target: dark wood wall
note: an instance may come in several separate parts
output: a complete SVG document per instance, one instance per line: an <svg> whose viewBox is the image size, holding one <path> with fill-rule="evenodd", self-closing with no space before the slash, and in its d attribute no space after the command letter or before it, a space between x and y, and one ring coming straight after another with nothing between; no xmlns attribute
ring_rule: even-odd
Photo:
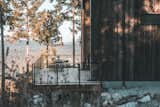
<svg viewBox="0 0 160 107"><path fill-rule="evenodd" d="M160 80L160 38L159 26L155 25L142 25L140 20L143 14L147 14L143 11L143 0L91 0L91 59L92 80L97 80L134 80L138 81L145 80L145 81L152 80Z"/></svg>

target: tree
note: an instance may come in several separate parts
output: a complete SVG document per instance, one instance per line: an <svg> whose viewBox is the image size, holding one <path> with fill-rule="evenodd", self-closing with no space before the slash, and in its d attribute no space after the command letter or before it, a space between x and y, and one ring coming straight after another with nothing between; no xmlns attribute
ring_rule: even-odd
<svg viewBox="0 0 160 107"><path fill-rule="evenodd" d="M1 75L2 73L1 82L1 86L2 90L1 91L2 95L1 99L2 97L2 106L5 106L6 103L5 102L6 97L5 96L5 57L4 46L5 48L4 43L4 26L6 21L4 19L6 15L7 12L8 14L9 10L7 6L7 3L3 2L5 1L0 1L0 23L1 37L1 47L2 51L1 49L2 57L2 71Z"/></svg>
<svg viewBox="0 0 160 107"><path fill-rule="evenodd" d="M80 18L80 6L81 8L80 1L78 0L54 0L57 1L54 6L54 9L47 11L39 12L36 19L38 19L36 23L38 24L33 25L35 29L33 30L33 34L36 40L41 43L45 44L47 46L47 50L48 50L48 46L51 39L53 39L55 42L60 40L61 38L59 37L60 33L58 29L63 23L63 21L67 20L68 21L72 21L73 23L73 27L69 29L73 32L73 65L75 62L75 40L74 35L79 32L81 27L80 28L81 23ZM42 19L42 16L46 16L44 17Z"/></svg>
<svg viewBox="0 0 160 107"><path fill-rule="evenodd" d="M12 0L10 4L10 7L12 7L12 12L10 13L11 15L11 20L9 20L9 24L11 29L10 29L13 33L14 34L9 37L11 38L15 38L13 39L18 40L20 38L28 38L26 39L32 38L30 34L31 31L32 33L32 28L31 26L33 22L30 20L34 19L34 16L39 8L43 2L43 0L36 0L38 1L32 0L25 0L21 1L17 0Z"/></svg>
<svg viewBox="0 0 160 107"><path fill-rule="evenodd" d="M36 20L32 20L38 23L35 23L37 24L32 23L33 28L34 28L32 33L34 40L38 41L41 45L42 44L46 45L47 55L47 68L48 66L48 48L52 40L55 42L59 41L61 39L60 37L60 33L58 29L62 23L63 18L63 14L60 13L58 9L57 10L47 11L39 12L36 17L37 17Z"/></svg>
<svg viewBox="0 0 160 107"><path fill-rule="evenodd" d="M64 20L71 21L72 21L73 25L72 23L73 26L69 28L72 33L73 39L72 38L73 43L72 41L73 45L73 65L75 65L75 34L77 34L81 29L81 20L80 22L81 18L80 20L81 16L81 0L56 0L55 1L57 1L58 5L59 5L63 8L65 8L64 19ZM52 1L53 1L53 0L50 0Z"/></svg>
<svg viewBox="0 0 160 107"><path fill-rule="evenodd" d="M8 3L10 2L6 1L0 1L0 23L1 37L1 47L2 51L1 49L2 57L2 71L1 75L2 73L1 81L1 85L2 91L1 89L2 97L2 106L5 106L6 105L5 101L6 103L5 90L5 54L4 49L5 51L4 46L5 48L4 43L4 25L6 25L10 18L9 19L8 15L10 11L9 6L8 8Z"/></svg>
<svg viewBox="0 0 160 107"><path fill-rule="evenodd" d="M3 99L2 103L4 107L5 106L4 102L5 96L5 62L4 49L4 39L3 26L3 11L1 7L3 6L0 6L0 16L1 14L0 18L1 26L0 25L1 33L1 45L2 51L1 49L2 57L2 74L1 72L2 76L2 80L1 84L2 90L2 101Z"/></svg>
<svg viewBox="0 0 160 107"><path fill-rule="evenodd" d="M80 25L81 21L80 20L76 20L76 17L74 16L78 16L79 19L81 14L81 13L82 12L78 11L82 9L78 9L82 6L80 4L82 3L78 0L71 0L69 5L70 7L71 8L67 11L70 11L72 14L71 18L72 16L72 20L73 26L71 30L73 35L73 67L75 64L75 32L76 34L79 30L80 32L81 26L80 28L81 23Z"/></svg>
<svg viewBox="0 0 160 107"><path fill-rule="evenodd" d="M9 36L9 40L13 41L13 42L18 40L21 38L26 38L27 40L26 44L26 48L28 51L29 39L33 39L37 41L46 45L47 45L47 49L51 38L52 37L56 38L56 42L57 41L61 38L58 37L59 32L58 30L58 26L61 24L58 22L63 21L59 18L61 18L61 16L57 14L60 14L60 8L57 8L51 12L47 11L38 12L39 7L40 7L43 2L43 0L36 0L38 1L32 0L25 0L21 1L17 0L13 0L8 3L9 4L8 7L10 7L12 11L13 12L7 13L11 15L7 18L11 18L8 21L8 25L10 25L10 31L13 32L11 36ZM29 68L29 60L27 60L27 68ZM27 50L27 59L29 59L29 54ZM54 35L58 34L57 35L57 36ZM26 70L29 71L29 69ZM57 17L52 17L55 16Z"/></svg>
<svg viewBox="0 0 160 107"><path fill-rule="evenodd" d="M59 37L60 33L58 29L61 24L66 20L72 21L74 23L72 28L69 29L73 32L73 57L75 57L75 44L74 35L76 32L77 34L80 29L80 17L76 17L79 15L80 15L80 1L78 0L55 0L57 1L51 11L45 11L39 12L37 11L39 7L43 2L43 0L36 0L38 1L30 0L26 0L20 1L16 0L12 0L10 4L12 8L11 16L11 20L9 21L10 27L13 33L9 38L14 41L19 39L20 38L27 38L27 42L29 39L33 39L39 42L40 43L47 45L47 48L51 39L53 39L55 42L60 40L61 38ZM28 41L27 44L28 46Z"/></svg>
<svg viewBox="0 0 160 107"><path fill-rule="evenodd" d="M21 35L18 33L21 33L20 30L21 32L20 28L22 27L22 23L24 20L23 14L22 13L23 11L21 10L23 6L22 5L22 1L16 0L6 0L2 1L2 0L0 2L0 14L1 30L1 37L2 53L2 80L1 84L2 88L2 98L3 106L5 106L5 64L4 47L4 26L9 26L13 32L14 30L18 36L24 35L22 33ZM34 7L32 10L36 10L35 5L31 6ZM40 1L38 4L36 0L36 5L40 5ZM15 39L17 39L16 37Z"/></svg>

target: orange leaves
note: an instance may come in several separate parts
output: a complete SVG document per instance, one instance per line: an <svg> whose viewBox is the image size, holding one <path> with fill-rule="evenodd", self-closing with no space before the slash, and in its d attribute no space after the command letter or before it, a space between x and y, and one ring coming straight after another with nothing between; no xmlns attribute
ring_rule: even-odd
<svg viewBox="0 0 160 107"><path fill-rule="evenodd" d="M144 3L143 10L148 13L153 14L159 14L160 12L160 1L158 0L150 0L152 1L148 0L144 0Z"/></svg>
<svg viewBox="0 0 160 107"><path fill-rule="evenodd" d="M19 12L21 11L14 10L16 11L13 11L13 15L14 17L18 17L22 15L23 14Z"/></svg>

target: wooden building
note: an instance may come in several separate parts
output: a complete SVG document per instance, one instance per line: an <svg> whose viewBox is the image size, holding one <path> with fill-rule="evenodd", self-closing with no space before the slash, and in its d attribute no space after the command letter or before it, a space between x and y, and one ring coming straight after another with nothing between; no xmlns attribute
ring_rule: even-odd
<svg viewBox="0 0 160 107"><path fill-rule="evenodd" d="M108 80L117 81L121 80L134 81L152 81L156 80L156 81L160 80L160 29L159 25L160 23L158 19L160 19L160 4L159 0L90 0L91 4L90 8L91 20L91 28L90 26L91 34L90 33L91 40L91 62L92 80Z"/></svg>

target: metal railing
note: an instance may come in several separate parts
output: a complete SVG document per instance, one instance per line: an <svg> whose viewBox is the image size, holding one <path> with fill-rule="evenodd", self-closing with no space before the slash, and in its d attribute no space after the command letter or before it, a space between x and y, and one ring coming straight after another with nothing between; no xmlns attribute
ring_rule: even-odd
<svg viewBox="0 0 160 107"><path fill-rule="evenodd" d="M90 78L91 78L91 74L89 70L81 70L80 64L78 63L74 65L72 64L62 60L56 61L53 63L49 63L47 67L41 62L43 62L41 58L41 56L33 65L33 80L32 80L34 85L71 85L75 84L78 85L87 83Z"/></svg>

